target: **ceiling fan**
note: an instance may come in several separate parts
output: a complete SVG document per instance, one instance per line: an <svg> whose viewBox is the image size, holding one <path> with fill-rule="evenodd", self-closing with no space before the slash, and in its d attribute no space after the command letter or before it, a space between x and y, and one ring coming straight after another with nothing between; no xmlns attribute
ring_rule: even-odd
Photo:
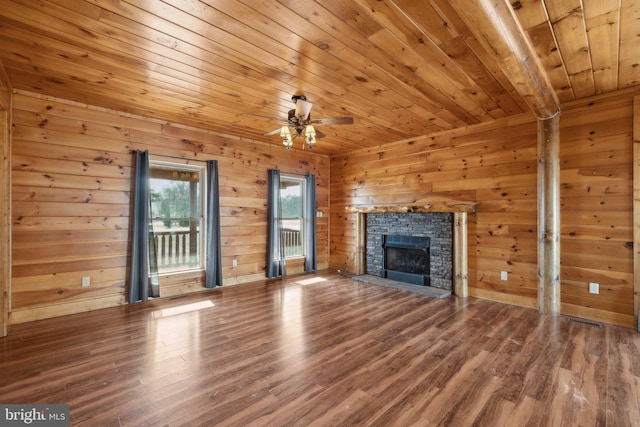
<svg viewBox="0 0 640 427"><path fill-rule="evenodd" d="M279 133L282 138L286 149L291 149L293 145L293 139L299 136L304 138L305 143L308 148L313 148L317 138L321 138L325 136L322 132L316 131L313 125L328 125L353 124L353 117L339 117L316 119L312 119L310 114L313 104L303 95L295 95L291 97L295 105L295 109L290 110L286 119L282 118L278 118L246 113L244 115L255 116L277 121L283 123L283 126L266 133L265 136L271 136Z"/></svg>

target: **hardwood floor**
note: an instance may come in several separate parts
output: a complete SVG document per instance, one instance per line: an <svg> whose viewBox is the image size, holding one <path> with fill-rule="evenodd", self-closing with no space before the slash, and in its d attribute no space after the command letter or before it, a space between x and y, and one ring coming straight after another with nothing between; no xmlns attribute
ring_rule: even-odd
<svg viewBox="0 0 640 427"><path fill-rule="evenodd" d="M130 426L179 425L362 426L640 426L638 395L640 391L640 337L636 331L610 326L598 327L561 318L542 317L537 311L471 298L435 299L355 281L327 272L238 286L13 326L8 337L0 339L0 403L68 403L73 426Z"/></svg>

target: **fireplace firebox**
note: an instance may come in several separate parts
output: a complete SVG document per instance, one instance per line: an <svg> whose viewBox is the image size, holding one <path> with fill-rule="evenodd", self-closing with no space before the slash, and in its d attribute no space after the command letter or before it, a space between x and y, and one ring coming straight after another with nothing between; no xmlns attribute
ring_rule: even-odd
<svg viewBox="0 0 640 427"><path fill-rule="evenodd" d="M382 244L383 248L383 277L394 280L417 285L426 286L430 286L430 237L425 237L394 235L384 235Z"/></svg>

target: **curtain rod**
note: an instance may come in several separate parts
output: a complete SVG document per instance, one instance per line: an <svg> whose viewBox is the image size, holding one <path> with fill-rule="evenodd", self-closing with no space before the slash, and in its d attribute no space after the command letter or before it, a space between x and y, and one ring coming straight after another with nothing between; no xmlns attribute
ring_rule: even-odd
<svg viewBox="0 0 640 427"><path fill-rule="evenodd" d="M206 163L208 160L193 159L175 156L165 155L154 154L150 152L149 153L149 154L155 157L161 157L166 158L177 159L185 161L193 161ZM133 149L129 151L132 154L138 152L142 152L147 151L149 150L137 150ZM214 160L216 159L211 159Z"/></svg>

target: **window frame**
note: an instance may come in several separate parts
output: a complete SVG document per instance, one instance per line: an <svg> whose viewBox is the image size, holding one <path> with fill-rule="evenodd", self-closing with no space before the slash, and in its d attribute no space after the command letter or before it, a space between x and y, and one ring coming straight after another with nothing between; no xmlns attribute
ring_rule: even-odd
<svg viewBox="0 0 640 427"><path fill-rule="evenodd" d="M295 182L300 184L301 213L300 220L300 246L301 244L300 254L288 256L285 255L285 260L301 259L306 258L306 239L307 237L305 232L306 212L306 188L307 182L305 177L301 177L292 174L282 173L280 175L280 190L282 194L282 182L285 181ZM282 203L283 197L281 193L279 201L282 209ZM281 216L281 234L282 232L282 222L285 218Z"/></svg>
<svg viewBox="0 0 640 427"><path fill-rule="evenodd" d="M188 160L182 161L178 159L169 161L164 158L158 158L150 157L149 162L149 183L150 195L153 188L151 183L153 172L154 169L161 169L175 171L198 172L199 194L200 203L198 207L200 215L194 218L198 224L197 254L199 252L198 261L198 266L191 266L187 265L181 268L162 271L158 262L158 276L167 276L199 271L205 271L206 249L206 207L208 192L206 186L207 181L206 176L207 171L204 165L190 163ZM153 212L150 210L150 222L167 219L172 221L183 220L191 220L193 217L178 218L152 217ZM181 180L174 180L179 182Z"/></svg>

